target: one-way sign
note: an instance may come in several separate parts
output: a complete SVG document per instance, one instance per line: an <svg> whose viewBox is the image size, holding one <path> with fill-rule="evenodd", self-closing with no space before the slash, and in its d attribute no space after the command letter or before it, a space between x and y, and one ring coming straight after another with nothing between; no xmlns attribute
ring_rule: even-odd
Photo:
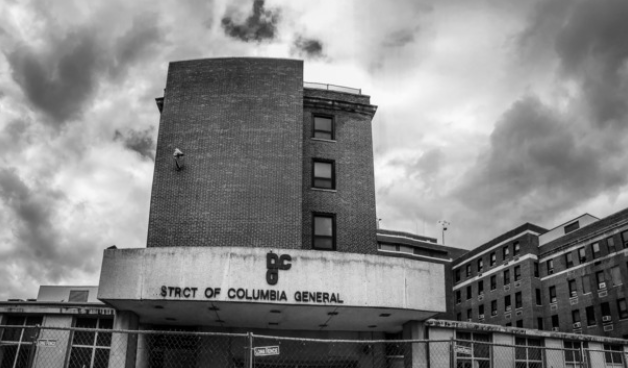
<svg viewBox="0 0 628 368"><path fill-rule="evenodd" d="M269 346L265 347L255 347L254 350L254 356L259 357L266 356L279 355L279 346Z"/></svg>

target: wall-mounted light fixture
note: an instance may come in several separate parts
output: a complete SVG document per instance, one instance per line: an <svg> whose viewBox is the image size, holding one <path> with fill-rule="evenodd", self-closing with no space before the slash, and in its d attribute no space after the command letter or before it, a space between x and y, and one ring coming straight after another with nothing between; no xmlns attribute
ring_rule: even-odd
<svg viewBox="0 0 628 368"><path fill-rule="evenodd" d="M180 149L176 148L175 149L173 155L174 162L176 170L178 171L184 168L184 154Z"/></svg>

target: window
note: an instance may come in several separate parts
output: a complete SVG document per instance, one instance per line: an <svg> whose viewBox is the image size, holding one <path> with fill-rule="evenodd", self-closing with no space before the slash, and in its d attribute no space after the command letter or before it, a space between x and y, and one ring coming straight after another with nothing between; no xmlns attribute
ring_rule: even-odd
<svg viewBox="0 0 628 368"><path fill-rule="evenodd" d="M41 325L43 321L43 316L7 316L3 322L5 325L16 326L25 326L24 327L3 328L2 335L0 342L0 366L3 368L18 368L27 367L32 353L36 347L37 329L27 328L26 326L30 326Z"/></svg>
<svg viewBox="0 0 628 368"><path fill-rule="evenodd" d="M583 294L587 294L591 292L590 281L590 277L589 275L585 275L583 276L582 277L582 289Z"/></svg>
<svg viewBox="0 0 628 368"><path fill-rule="evenodd" d="M535 277L539 278L539 266L538 262L534 262L533 265L534 278Z"/></svg>
<svg viewBox="0 0 628 368"><path fill-rule="evenodd" d="M497 316L497 311L498 307L497 304L497 300L493 300L492 302L491 300L491 316Z"/></svg>
<svg viewBox="0 0 628 368"><path fill-rule="evenodd" d="M520 266L516 266L514 269L514 279L515 281L519 281L521 278L521 268Z"/></svg>
<svg viewBox="0 0 628 368"><path fill-rule="evenodd" d="M587 319L587 325L589 326L596 325L596 321L594 307L592 306L590 306L585 308L586 315Z"/></svg>
<svg viewBox="0 0 628 368"><path fill-rule="evenodd" d="M572 321L574 324L576 323L580 323L581 321L579 309L574 309L576 310L572 310ZM576 328L575 326L573 327Z"/></svg>
<svg viewBox="0 0 628 368"><path fill-rule="evenodd" d="M577 250L578 253L579 263L582 264L586 262L586 254L585 249L586 248L582 247Z"/></svg>
<svg viewBox="0 0 628 368"><path fill-rule="evenodd" d="M564 341L564 345L565 367L570 368L581 368L585 367L585 363L582 356L581 343L579 342ZM582 347L586 348L588 347L586 341Z"/></svg>
<svg viewBox="0 0 628 368"><path fill-rule="evenodd" d="M504 248L503 246L503 260L506 261L509 256L509 246L505 246Z"/></svg>
<svg viewBox="0 0 628 368"><path fill-rule="evenodd" d="M610 322L611 320L611 314L610 305L608 302L605 302L601 303L601 309L603 318L603 322Z"/></svg>
<svg viewBox="0 0 628 368"><path fill-rule="evenodd" d="M472 320L472 309L470 308L468 309L467 310L467 320L470 321Z"/></svg>
<svg viewBox="0 0 628 368"><path fill-rule="evenodd" d="M480 304L478 308L478 318L480 319L484 319L484 305L482 304Z"/></svg>
<svg viewBox="0 0 628 368"><path fill-rule="evenodd" d="M521 327L522 329L523 325L523 320L517 320L516 323L516 327Z"/></svg>
<svg viewBox="0 0 628 368"><path fill-rule="evenodd" d="M539 368L543 366L542 357L542 350L538 347L542 347L542 342L540 339L517 337L515 339L515 368ZM523 321L517 321L518 324Z"/></svg>
<svg viewBox="0 0 628 368"><path fill-rule="evenodd" d="M467 286L466 292L466 296L467 300L471 299L472 297L472 288L470 284L469 286Z"/></svg>
<svg viewBox="0 0 628 368"><path fill-rule="evenodd" d="M522 294L521 292L517 292L515 295L515 309L522 308Z"/></svg>
<svg viewBox="0 0 628 368"><path fill-rule="evenodd" d="M496 263L496 254L497 253L493 252L491 253L490 254L490 266L494 266Z"/></svg>
<svg viewBox="0 0 628 368"><path fill-rule="evenodd" d="M598 289L606 289L605 276L603 271L599 271L597 272L596 273L596 280L598 284Z"/></svg>
<svg viewBox="0 0 628 368"><path fill-rule="evenodd" d="M111 333L83 331L76 331L73 335L72 344L69 363L69 367L79 367L94 368L107 367L109 358L111 342ZM77 318L75 322L75 327L81 328L102 329L113 329L113 319L85 318Z"/></svg>
<svg viewBox="0 0 628 368"><path fill-rule="evenodd" d="M471 264L467 264L466 267L466 277L470 277L471 275Z"/></svg>
<svg viewBox="0 0 628 368"><path fill-rule="evenodd" d="M606 367L623 367L623 347L620 345L616 345L604 344L605 357Z"/></svg>
<svg viewBox="0 0 628 368"><path fill-rule="evenodd" d="M600 255L600 247L598 242L591 244L592 252L592 259L595 259L599 257Z"/></svg>
<svg viewBox="0 0 628 368"><path fill-rule="evenodd" d="M456 290L455 295L456 300L456 304L460 304L461 302L461 292L460 290Z"/></svg>
<svg viewBox="0 0 628 368"><path fill-rule="evenodd" d="M315 214L313 216L313 248L323 250L336 250L335 227L335 215Z"/></svg>
<svg viewBox="0 0 628 368"><path fill-rule="evenodd" d="M614 239L613 237L610 237L606 239L608 252L609 254L615 252L616 250Z"/></svg>
<svg viewBox="0 0 628 368"><path fill-rule="evenodd" d="M576 222L569 224L564 227L564 230L565 234L569 233L578 229L579 229L579 223L577 220Z"/></svg>
<svg viewBox="0 0 628 368"><path fill-rule="evenodd" d="M459 367L473 367L488 368L491 364L491 351L492 346L486 343L490 343L490 335L486 334L457 331L456 333L457 345L465 346L471 348L471 355L460 352L456 352L456 360Z"/></svg>
<svg viewBox="0 0 628 368"><path fill-rule="evenodd" d="M495 290L497 287L496 275L492 275L490 278L490 288L491 290Z"/></svg>
<svg viewBox="0 0 628 368"><path fill-rule="evenodd" d="M483 282L482 280L478 282L478 295L482 295L484 292Z"/></svg>
<svg viewBox="0 0 628 368"><path fill-rule="evenodd" d="M459 282L461 279L461 271L460 269L456 269L455 272L455 282Z"/></svg>
<svg viewBox="0 0 628 368"><path fill-rule="evenodd" d="M504 285L510 284L510 275L509 270L505 270L503 273L504 283Z"/></svg>
<svg viewBox="0 0 628 368"><path fill-rule="evenodd" d="M334 128L333 119L329 117L315 116L314 115L313 133L313 137L322 139L333 140L334 138Z"/></svg>
<svg viewBox="0 0 628 368"><path fill-rule="evenodd" d="M508 312L511 310L511 297L510 295L506 295L505 298L505 311Z"/></svg>
<svg viewBox="0 0 628 368"><path fill-rule="evenodd" d="M568 280L568 284L569 292L570 297L576 297L577 295L577 290L576 281L572 279L570 280Z"/></svg>
<svg viewBox="0 0 628 368"><path fill-rule="evenodd" d="M539 330L543 330L543 318L539 317L537 319L537 329Z"/></svg>
<svg viewBox="0 0 628 368"><path fill-rule="evenodd" d="M537 288L535 291L536 303L536 305L542 305L542 296L541 289Z"/></svg>
<svg viewBox="0 0 628 368"><path fill-rule="evenodd" d="M551 259L546 262L547 274L553 274L554 270L554 264L553 259Z"/></svg>
<svg viewBox="0 0 628 368"><path fill-rule="evenodd" d="M628 248L628 230L621 232L622 244L623 242L623 248Z"/></svg>
<svg viewBox="0 0 628 368"><path fill-rule="evenodd" d="M483 271L483 259L481 258L477 260L477 267L478 273L482 273Z"/></svg>
<svg viewBox="0 0 628 368"><path fill-rule="evenodd" d="M550 303L556 303L557 301L556 291L556 287L555 286L551 286L550 288L549 286L549 291Z"/></svg>
<svg viewBox="0 0 628 368"><path fill-rule="evenodd" d="M520 243L517 241L515 241L513 247L513 256L515 256L519 255L520 251Z"/></svg>
<svg viewBox="0 0 628 368"><path fill-rule="evenodd" d="M328 189L335 189L335 165L333 161L328 160L314 159L313 162L313 169L312 186L313 188Z"/></svg>
<svg viewBox="0 0 628 368"><path fill-rule="evenodd" d="M559 319L558 315L554 315L551 317L552 325L553 329L558 329L560 327L559 323Z"/></svg>
<svg viewBox="0 0 628 368"><path fill-rule="evenodd" d="M566 268L569 268L573 267L574 264L573 260L573 256L571 252L569 252L565 254L565 258Z"/></svg>
<svg viewBox="0 0 628 368"><path fill-rule="evenodd" d="M459 311L459 314L458 312L456 316L457 320L458 321L462 321L462 315Z"/></svg>
<svg viewBox="0 0 628 368"><path fill-rule="evenodd" d="M612 285L615 286L622 285L623 283L619 266L615 266L610 269Z"/></svg>
<svg viewBox="0 0 628 368"><path fill-rule="evenodd" d="M619 315L619 319L624 319L628 318L628 306L625 298L623 298L617 300L617 307Z"/></svg>
<svg viewBox="0 0 628 368"><path fill-rule="evenodd" d="M87 302L88 298L89 292L88 290L70 290L69 300L67 301L72 302Z"/></svg>

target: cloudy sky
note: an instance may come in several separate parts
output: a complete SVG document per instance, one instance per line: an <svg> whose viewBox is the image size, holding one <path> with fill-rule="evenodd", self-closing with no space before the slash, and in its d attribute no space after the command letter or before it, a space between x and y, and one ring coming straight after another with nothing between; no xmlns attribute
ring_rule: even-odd
<svg viewBox="0 0 628 368"><path fill-rule="evenodd" d="M540 1L496 0L428 0L221 1L32 1L4 0L0 6L0 299L35 297L39 284L97 284L103 249L114 244L120 248L145 246L158 114L154 98L162 95L169 61L222 56L292 57L305 59L305 80L360 87L379 108L373 124L378 211L384 228L410 231L440 238L439 219L451 222L445 243L470 249L526 221L550 228L585 212L602 217L628 206L628 0L554 0Z"/></svg>

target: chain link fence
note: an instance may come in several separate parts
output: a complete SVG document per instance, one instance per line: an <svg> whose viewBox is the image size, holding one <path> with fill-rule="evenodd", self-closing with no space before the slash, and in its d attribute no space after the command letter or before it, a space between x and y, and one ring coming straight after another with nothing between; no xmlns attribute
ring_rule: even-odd
<svg viewBox="0 0 628 368"><path fill-rule="evenodd" d="M484 335L458 333L456 340L329 340L259 335L251 333L216 333L191 331L113 330L111 324L95 320L92 325L72 328L28 326L0 326L0 368L99 368L114 367L169 368L205 367L230 368L432 368L436 367L475 368L505 367L522 368L571 368L626 367L626 356L622 345L604 345L602 349L589 348L586 343L561 341L545 344L542 339L526 338L515 338L515 345L495 343Z"/></svg>

